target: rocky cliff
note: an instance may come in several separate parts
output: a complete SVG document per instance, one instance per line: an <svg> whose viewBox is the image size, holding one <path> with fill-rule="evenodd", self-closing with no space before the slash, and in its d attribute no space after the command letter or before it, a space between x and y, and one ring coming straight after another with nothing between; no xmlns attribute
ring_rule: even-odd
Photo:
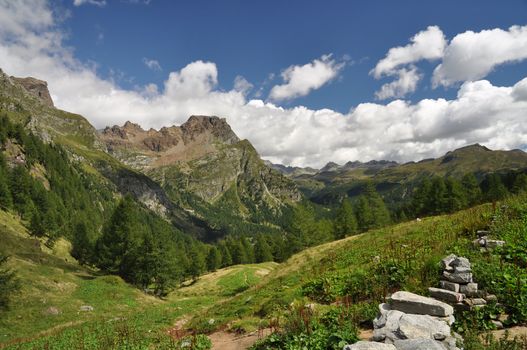
<svg viewBox="0 0 527 350"><path fill-rule="evenodd" d="M164 127L159 130L143 130L139 125L129 122L121 126L106 127L100 134L110 153L128 165L147 174L167 188L176 201L181 199L185 192L189 192L207 203L212 204L225 200L225 196L230 192L229 201L237 202L232 207L238 208L237 215L248 216L256 210L264 208L273 211L279 211L280 207L300 200L301 196L294 183L275 170L265 164L249 141L239 139L224 119L213 116L192 116L181 126Z"/></svg>

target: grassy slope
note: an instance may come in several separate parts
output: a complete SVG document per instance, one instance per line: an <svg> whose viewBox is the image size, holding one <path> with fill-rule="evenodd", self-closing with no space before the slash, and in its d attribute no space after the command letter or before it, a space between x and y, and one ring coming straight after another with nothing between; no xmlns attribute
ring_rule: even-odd
<svg viewBox="0 0 527 350"><path fill-rule="evenodd" d="M486 205L462 211L453 215L426 218L420 222L413 221L351 237L312 248L295 255L279 267L258 285L209 310L206 314L196 316L191 323L193 327L210 331L205 321L211 318L218 320L217 325L228 325L232 328L242 327L248 329L258 326L265 326L268 319L260 320L256 318L270 303L283 306L284 311L293 300L302 299L301 287L305 283L317 278L335 278L360 269L367 271L373 267L376 255L382 260L396 258L414 262L418 261L421 266L417 266L416 270L425 272L427 266L437 263L452 247L453 242L469 238L477 229L485 227L488 223L491 211L491 205ZM426 276L416 275L407 288L420 293L425 293L428 286L436 281L428 281Z"/></svg>
<svg viewBox="0 0 527 350"><path fill-rule="evenodd" d="M113 276L98 276L93 272L80 267L65 253L66 243L54 254L41 251L39 242L28 236L18 219L5 212L0 212L0 239L3 243L2 248L11 254L10 265L17 271L24 286L20 295L15 298L11 310L5 313L0 324L0 343L8 344L21 338L32 339L47 336L12 349L29 349L38 348L47 342L64 345L65 349L81 339L97 343L106 332L116 332L121 323L107 323L108 320L120 319L149 344L166 338L166 331L182 318L189 319L189 328L199 331L209 331L220 328L250 330L267 325L270 315L262 311L270 303L281 305L285 310L292 301L302 299L301 286L316 278L332 278L345 275L358 269L367 270L373 268L376 255L382 260L397 257L420 263L416 271L436 262L451 248L454 241L469 239L474 230L485 227L488 223L492 210L489 204L450 215L426 218L422 222L413 221L351 237L309 249L294 256L283 264L270 263L230 267L201 277L196 283L180 288L163 301L147 296ZM407 287L417 292L424 292L431 282L417 274ZM61 310L60 315L50 315L45 312L51 305ZM92 305L95 312L79 312L80 305ZM127 328L126 334L133 332Z"/></svg>
<svg viewBox="0 0 527 350"><path fill-rule="evenodd" d="M71 346L69 341L78 343L81 338L86 342L100 342L105 332L114 332L124 324L129 325L144 338L144 332L150 333L152 339L146 339L147 342L152 342L174 324L177 319L185 315L199 313L200 309L208 307L252 286L274 269L277 264L272 263L238 266L223 269L202 277L195 283L177 290L164 301L148 296L114 276L102 276L93 271L78 266L75 261L67 252L68 242L60 240L53 251L47 248L37 239L30 237L18 218L4 211L0 211L0 250L10 254L9 267L15 269L23 287L19 294L14 297L10 310L1 312L0 323L0 348L9 344L16 349L40 349L47 341L58 348ZM94 308L94 312L83 312L78 309L83 305L89 305ZM50 306L60 310L59 315L54 315L49 312Z"/></svg>

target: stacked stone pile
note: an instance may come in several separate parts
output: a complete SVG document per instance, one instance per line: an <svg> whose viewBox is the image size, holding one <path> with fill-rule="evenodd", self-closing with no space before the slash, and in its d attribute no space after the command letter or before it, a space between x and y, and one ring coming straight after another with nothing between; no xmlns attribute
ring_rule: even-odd
<svg viewBox="0 0 527 350"><path fill-rule="evenodd" d="M443 273L439 288L429 288L430 295L435 298L448 303L454 306L456 310L463 311L485 306L489 301L496 301L496 296L478 289L478 284L473 281L473 276L469 259L452 254L442 259Z"/></svg>
<svg viewBox="0 0 527 350"><path fill-rule="evenodd" d="M446 303L430 298L403 291L392 294L387 303L379 304L379 314L373 322L374 326L372 341L361 341L352 345L348 345L343 349L348 350L433 350L458 350L456 343L456 335L451 332L450 326L454 321L454 310L452 306Z"/></svg>

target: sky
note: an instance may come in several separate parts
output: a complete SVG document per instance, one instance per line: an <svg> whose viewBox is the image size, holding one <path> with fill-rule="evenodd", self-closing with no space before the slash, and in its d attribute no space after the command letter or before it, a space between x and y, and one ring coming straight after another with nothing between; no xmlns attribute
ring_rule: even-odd
<svg viewBox="0 0 527 350"><path fill-rule="evenodd" d="M96 128L133 121L147 128L183 124L193 113L225 117L239 137L249 139L264 159L289 165L321 167L330 160L339 163L385 159L402 162L440 156L450 150L477 142L493 149L527 148L527 0L488 1L456 0L432 1L351 0L303 1L183 0L0 0L0 68L9 75L36 77L47 81L55 105L59 108L84 115Z"/></svg>

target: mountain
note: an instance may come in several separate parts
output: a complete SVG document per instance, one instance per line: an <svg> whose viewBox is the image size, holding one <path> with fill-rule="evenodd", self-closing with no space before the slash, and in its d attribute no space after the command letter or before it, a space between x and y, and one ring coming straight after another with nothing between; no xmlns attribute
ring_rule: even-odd
<svg viewBox="0 0 527 350"><path fill-rule="evenodd" d="M151 210L171 221L178 228L205 240L215 239L230 233L279 231L284 210L299 201L302 197L294 182L266 165L248 140L239 140L224 118L203 116L191 116L188 121L180 126L165 127L158 130L143 130L139 125L129 122L122 126L108 127L98 132L84 117L55 108L45 82L31 77L23 78L10 77L0 71L0 110L16 123L20 123L47 143L55 143L69 150L71 158L88 171L97 175L109 193L130 194Z"/></svg>
<svg viewBox="0 0 527 350"><path fill-rule="evenodd" d="M180 126L165 127L158 130L143 130L139 125L129 122L121 126L108 127L100 132L100 138L105 144L109 153L135 170L140 171L161 184L172 200L202 217L207 213L199 211L222 211L229 210L228 215L256 223L272 222L272 218L280 215L283 208L300 200L301 195L293 181L266 165L249 141L239 139L224 119L213 116L192 116ZM189 198L189 194L196 198Z"/></svg>
<svg viewBox="0 0 527 350"><path fill-rule="evenodd" d="M391 161L351 162L341 165L331 162L314 174L302 174L297 176L292 173L285 174L295 181L303 193L312 200L321 204L330 204L338 202L345 195L354 197L361 193L363 185L366 181L373 181L377 189L383 196L388 203L395 203L406 197L423 177L435 176L460 178L467 173L473 173L481 181L488 173L504 173L527 169L527 153L521 150L504 151L500 150L491 150L479 144L474 144L451 151L436 159L424 159L420 161L401 164Z"/></svg>

